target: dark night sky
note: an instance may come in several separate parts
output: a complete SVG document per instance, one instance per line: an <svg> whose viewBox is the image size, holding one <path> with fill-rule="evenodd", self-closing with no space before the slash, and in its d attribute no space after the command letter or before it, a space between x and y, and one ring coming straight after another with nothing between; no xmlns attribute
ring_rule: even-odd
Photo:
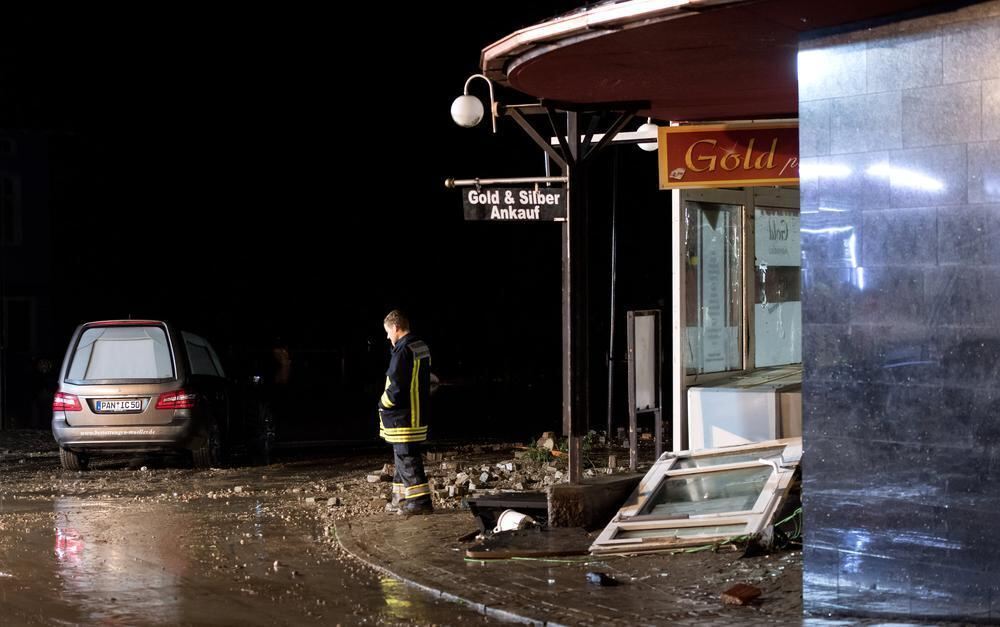
<svg viewBox="0 0 1000 627"><path fill-rule="evenodd" d="M551 381L557 404L559 356L559 228L556 224L512 225L463 222L459 192L443 188L443 178L542 175L542 155L509 120L495 137L483 126L470 130L454 126L448 110L469 75L478 71L480 48L514 30L584 3L564 2L470 10L468 3L401 5L376 17L290 10L156 10L143 6L115 10L78 6L51 13L40 11L4 18L0 34L0 128L26 128L55 134L49 167L59 198L53 204L54 277L60 296L51 329L60 353L75 323L88 319L132 316L174 319L203 332L218 345L263 346L278 334L299 350L362 351L369 338L382 342L380 319L389 307L406 307L435 350L435 368L447 377L501 377ZM622 260L624 305L649 306L666 293L660 247L667 244L667 231L650 237L648 226L668 220L666 195L655 196L655 158L624 146L622 183L647 190L645 200L619 200L624 235L636 234L629 248L648 252ZM607 251L595 246L595 306L605 312ZM595 176L605 188L610 177L610 156ZM607 345L603 323L594 325L598 344ZM664 217L649 216L656 202Z"/></svg>

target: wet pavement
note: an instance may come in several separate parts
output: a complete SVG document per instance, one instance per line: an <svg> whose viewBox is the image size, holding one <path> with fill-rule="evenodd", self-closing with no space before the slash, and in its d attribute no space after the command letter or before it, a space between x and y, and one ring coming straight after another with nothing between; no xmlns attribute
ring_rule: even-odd
<svg viewBox="0 0 1000 627"><path fill-rule="evenodd" d="M330 509L317 481L352 479L385 456L358 456L253 467L204 470L172 468L154 459L101 461L93 471L82 473L62 471L54 454L40 451L29 455L8 454L0 463L0 625L104 624L109 625L473 624L495 623L480 613L434 597L370 569L340 551L330 539Z"/></svg>
<svg viewBox="0 0 1000 627"><path fill-rule="evenodd" d="M542 624L587 625L790 625L802 623L801 582L801 551L789 550L756 557L741 557L742 553L726 550L672 554L496 559L491 560L465 559L465 551L471 544L458 539L476 525L467 512L437 512L432 515L403 521L386 516L373 525L339 520L335 526L339 541L354 555L408 581L452 598L459 598L498 618L519 618ZM719 595L737 583L749 583L764 591L759 600L746 607L724 606ZM603 572L617 584L610 587L588 582L588 572Z"/></svg>

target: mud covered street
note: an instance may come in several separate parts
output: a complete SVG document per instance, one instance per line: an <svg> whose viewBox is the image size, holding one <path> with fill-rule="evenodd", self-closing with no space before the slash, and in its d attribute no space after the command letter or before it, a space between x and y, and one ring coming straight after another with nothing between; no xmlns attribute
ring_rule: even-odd
<svg viewBox="0 0 1000 627"><path fill-rule="evenodd" d="M339 551L331 535L336 517L363 516L381 507L372 501L388 485L368 486L364 476L387 461L385 451L341 452L310 460L289 459L264 467L236 467L199 471L156 458L121 458L98 461L92 471L80 473L61 470L54 450L11 450L0 445L0 600L6 625L95 624L161 625L386 624L483 624L490 620L455 603L444 602L369 570Z"/></svg>
<svg viewBox="0 0 1000 627"><path fill-rule="evenodd" d="M437 515L406 521L384 510L391 488L388 448L380 445L287 453L268 466L235 465L195 471L186 460L128 456L95 459L89 472L63 471L54 444L40 432L0 432L0 606L4 625L219 625L492 624L505 615L487 617L482 607L449 601L372 569L364 562L392 566L391 573L470 601L515 611L538 609L544 620L573 624L696 624L708 617L727 622L737 618L785 625L801 616L801 551L790 549L746 559L731 550L624 558L575 558L539 562L502 560L489 564L464 557L469 544L459 539L478 529L471 513L461 511L464 496L510 490L539 490L567 480L564 459L533 460L510 444L438 444L428 452L427 472ZM720 603L718 594L739 581L764 589L764 602L735 614ZM583 575L590 569L607 571L639 593L597 597ZM587 614L592 600L594 609L617 619L601 620Z"/></svg>

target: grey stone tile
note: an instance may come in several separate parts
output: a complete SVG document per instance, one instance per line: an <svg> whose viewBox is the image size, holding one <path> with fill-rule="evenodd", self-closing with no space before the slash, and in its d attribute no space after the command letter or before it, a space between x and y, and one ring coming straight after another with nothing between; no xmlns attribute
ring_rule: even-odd
<svg viewBox="0 0 1000 627"><path fill-rule="evenodd" d="M997 44L1000 39L1000 20L993 18L975 22L963 22L951 26L946 29L943 39L943 76L945 84L995 78L1000 78L1000 48Z"/></svg>
<svg viewBox="0 0 1000 627"><path fill-rule="evenodd" d="M803 249L803 268L810 269L827 267L840 268L856 268L859 264L861 218L856 210L823 206L816 209L802 210L800 232Z"/></svg>
<svg viewBox="0 0 1000 627"><path fill-rule="evenodd" d="M925 298L924 270L920 268L893 266L863 268L864 279L857 292L852 310L852 320L858 323L907 326L923 325L927 317L927 310ZM911 339L918 342L923 337L918 329ZM911 329L897 329L901 332L909 333Z"/></svg>
<svg viewBox="0 0 1000 627"><path fill-rule="evenodd" d="M800 103L799 112L799 145L800 157L808 157L828 155L830 151L830 116L831 100L819 100Z"/></svg>
<svg viewBox="0 0 1000 627"><path fill-rule="evenodd" d="M915 615L929 617L962 617L981 621L990 618L990 598L989 581L979 569L942 568L939 560L931 561L927 560L913 565L912 600L911 612Z"/></svg>
<svg viewBox="0 0 1000 627"><path fill-rule="evenodd" d="M866 90L866 43L852 43L833 47L800 49L798 60L799 102L864 94Z"/></svg>
<svg viewBox="0 0 1000 627"><path fill-rule="evenodd" d="M876 92L897 90L941 84L943 78L942 65L942 36L904 36L896 38L869 42L867 50L867 87L869 92Z"/></svg>
<svg viewBox="0 0 1000 627"><path fill-rule="evenodd" d="M942 266L927 271L926 282L926 297L929 304L928 321L931 325L944 325L968 327L996 327L997 316L996 312L1000 310L1000 269L991 267Z"/></svg>
<svg viewBox="0 0 1000 627"><path fill-rule="evenodd" d="M800 187L802 195L802 208L840 210L885 208L890 206L890 179L888 175L889 151L880 151L803 159L800 168Z"/></svg>
<svg viewBox="0 0 1000 627"><path fill-rule="evenodd" d="M935 357L942 365L942 380L952 387L964 387L973 391L976 406L988 409L975 412L975 420L987 422L989 426L978 431L976 435L983 437L978 441L983 444L1000 442L1000 422L994 419L1000 409L1000 390L995 385L995 381L1000 380L1000 361L995 358L1000 352L1000 330L994 325L976 326L957 326L939 330Z"/></svg>
<svg viewBox="0 0 1000 627"><path fill-rule="evenodd" d="M886 93L834 99L831 103L830 118L830 154L838 154L897 149L902 147L902 93L897 91Z"/></svg>
<svg viewBox="0 0 1000 627"><path fill-rule="evenodd" d="M891 189L891 207L913 207L943 205L965 204L967 197L967 165L965 144L896 151L891 153L888 162L879 163L869 170L869 174L889 180Z"/></svg>
<svg viewBox="0 0 1000 627"><path fill-rule="evenodd" d="M982 138L984 141L1000 139L1000 79L985 81L981 82L982 96Z"/></svg>
<svg viewBox="0 0 1000 627"><path fill-rule="evenodd" d="M1000 202L1000 141L968 144L968 199L970 203L981 203Z"/></svg>
<svg viewBox="0 0 1000 627"><path fill-rule="evenodd" d="M991 211L985 207L967 207L938 208L938 263L944 264L981 265L988 263L990 258L989 250L997 248L994 244L999 233L991 232L990 224L989 213L996 213L995 209Z"/></svg>
<svg viewBox="0 0 1000 627"><path fill-rule="evenodd" d="M933 208L922 208L918 209L899 209L863 212L863 231L861 265L865 267L886 265L905 266L933 265L937 264L937 210Z"/></svg>
<svg viewBox="0 0 1000 627"><path fill-rule="evenodd" d="M809 542L804 548L803 554L804 558L803 593L804 604L807 611L826 604L831 604L836 602L838 576L839 556L838 550L833 547L821 547ZM805 523L810 530L826 524L825 516L815 519L815 527L809 516L815 516L816 509L804 508L805 516ZM804 439L804 443L809 440Z"/></svg>
<svg viewBox="0 0 1000 627"><path fill-rule="evenodd" d="M813 323L822 324L844 324L850 320L850 306L855 285L855 269L851 267L817 267L803 270L802 275L803 291L802 316Z"/></svg>
<svg viewBox="0 0 1000 627"><path fill-rule="evenodd" d="M857 362L864 360L865 347L858 344L858 336L853 327L842 324L811 324L803 321L803 348L802 352L804 368L815 381L852 381Z"/></svg>
<svg viewBox="0 0 1000 627"><path fill-rule="evenodd" d="M1000 265L1000 248L997 244L1000 239L1000 205L991 204L981 205L985 213L985 221L986 231L983 245L986 247L984 263L986 265L995 266Z"/></svg>
<svg viewBox="0 0 1000 627"><path fill-rule="evenodd" d="M977 82L909 90L902 93L902 123L903 145L909 147L930 146L980 141L982 133L981 85Z"/></svg>

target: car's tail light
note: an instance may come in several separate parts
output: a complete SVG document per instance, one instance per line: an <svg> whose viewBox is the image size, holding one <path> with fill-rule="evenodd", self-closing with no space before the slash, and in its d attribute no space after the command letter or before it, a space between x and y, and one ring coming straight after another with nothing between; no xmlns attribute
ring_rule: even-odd
<svg viewBox="0 0 1000 627"><path fill-rule="evenodd" d="M187 409L195 407L196 395L182 390L171 391L160 395L155 406L157 410L174 409Z"/></svg>
<svg viewBox="0 0 1000 627"><path fill-rule="evenodd" d="M57 392L54 397L52 408L55 411L82 411L82 407L77 396L70 394L59 392Z"/></svg>

